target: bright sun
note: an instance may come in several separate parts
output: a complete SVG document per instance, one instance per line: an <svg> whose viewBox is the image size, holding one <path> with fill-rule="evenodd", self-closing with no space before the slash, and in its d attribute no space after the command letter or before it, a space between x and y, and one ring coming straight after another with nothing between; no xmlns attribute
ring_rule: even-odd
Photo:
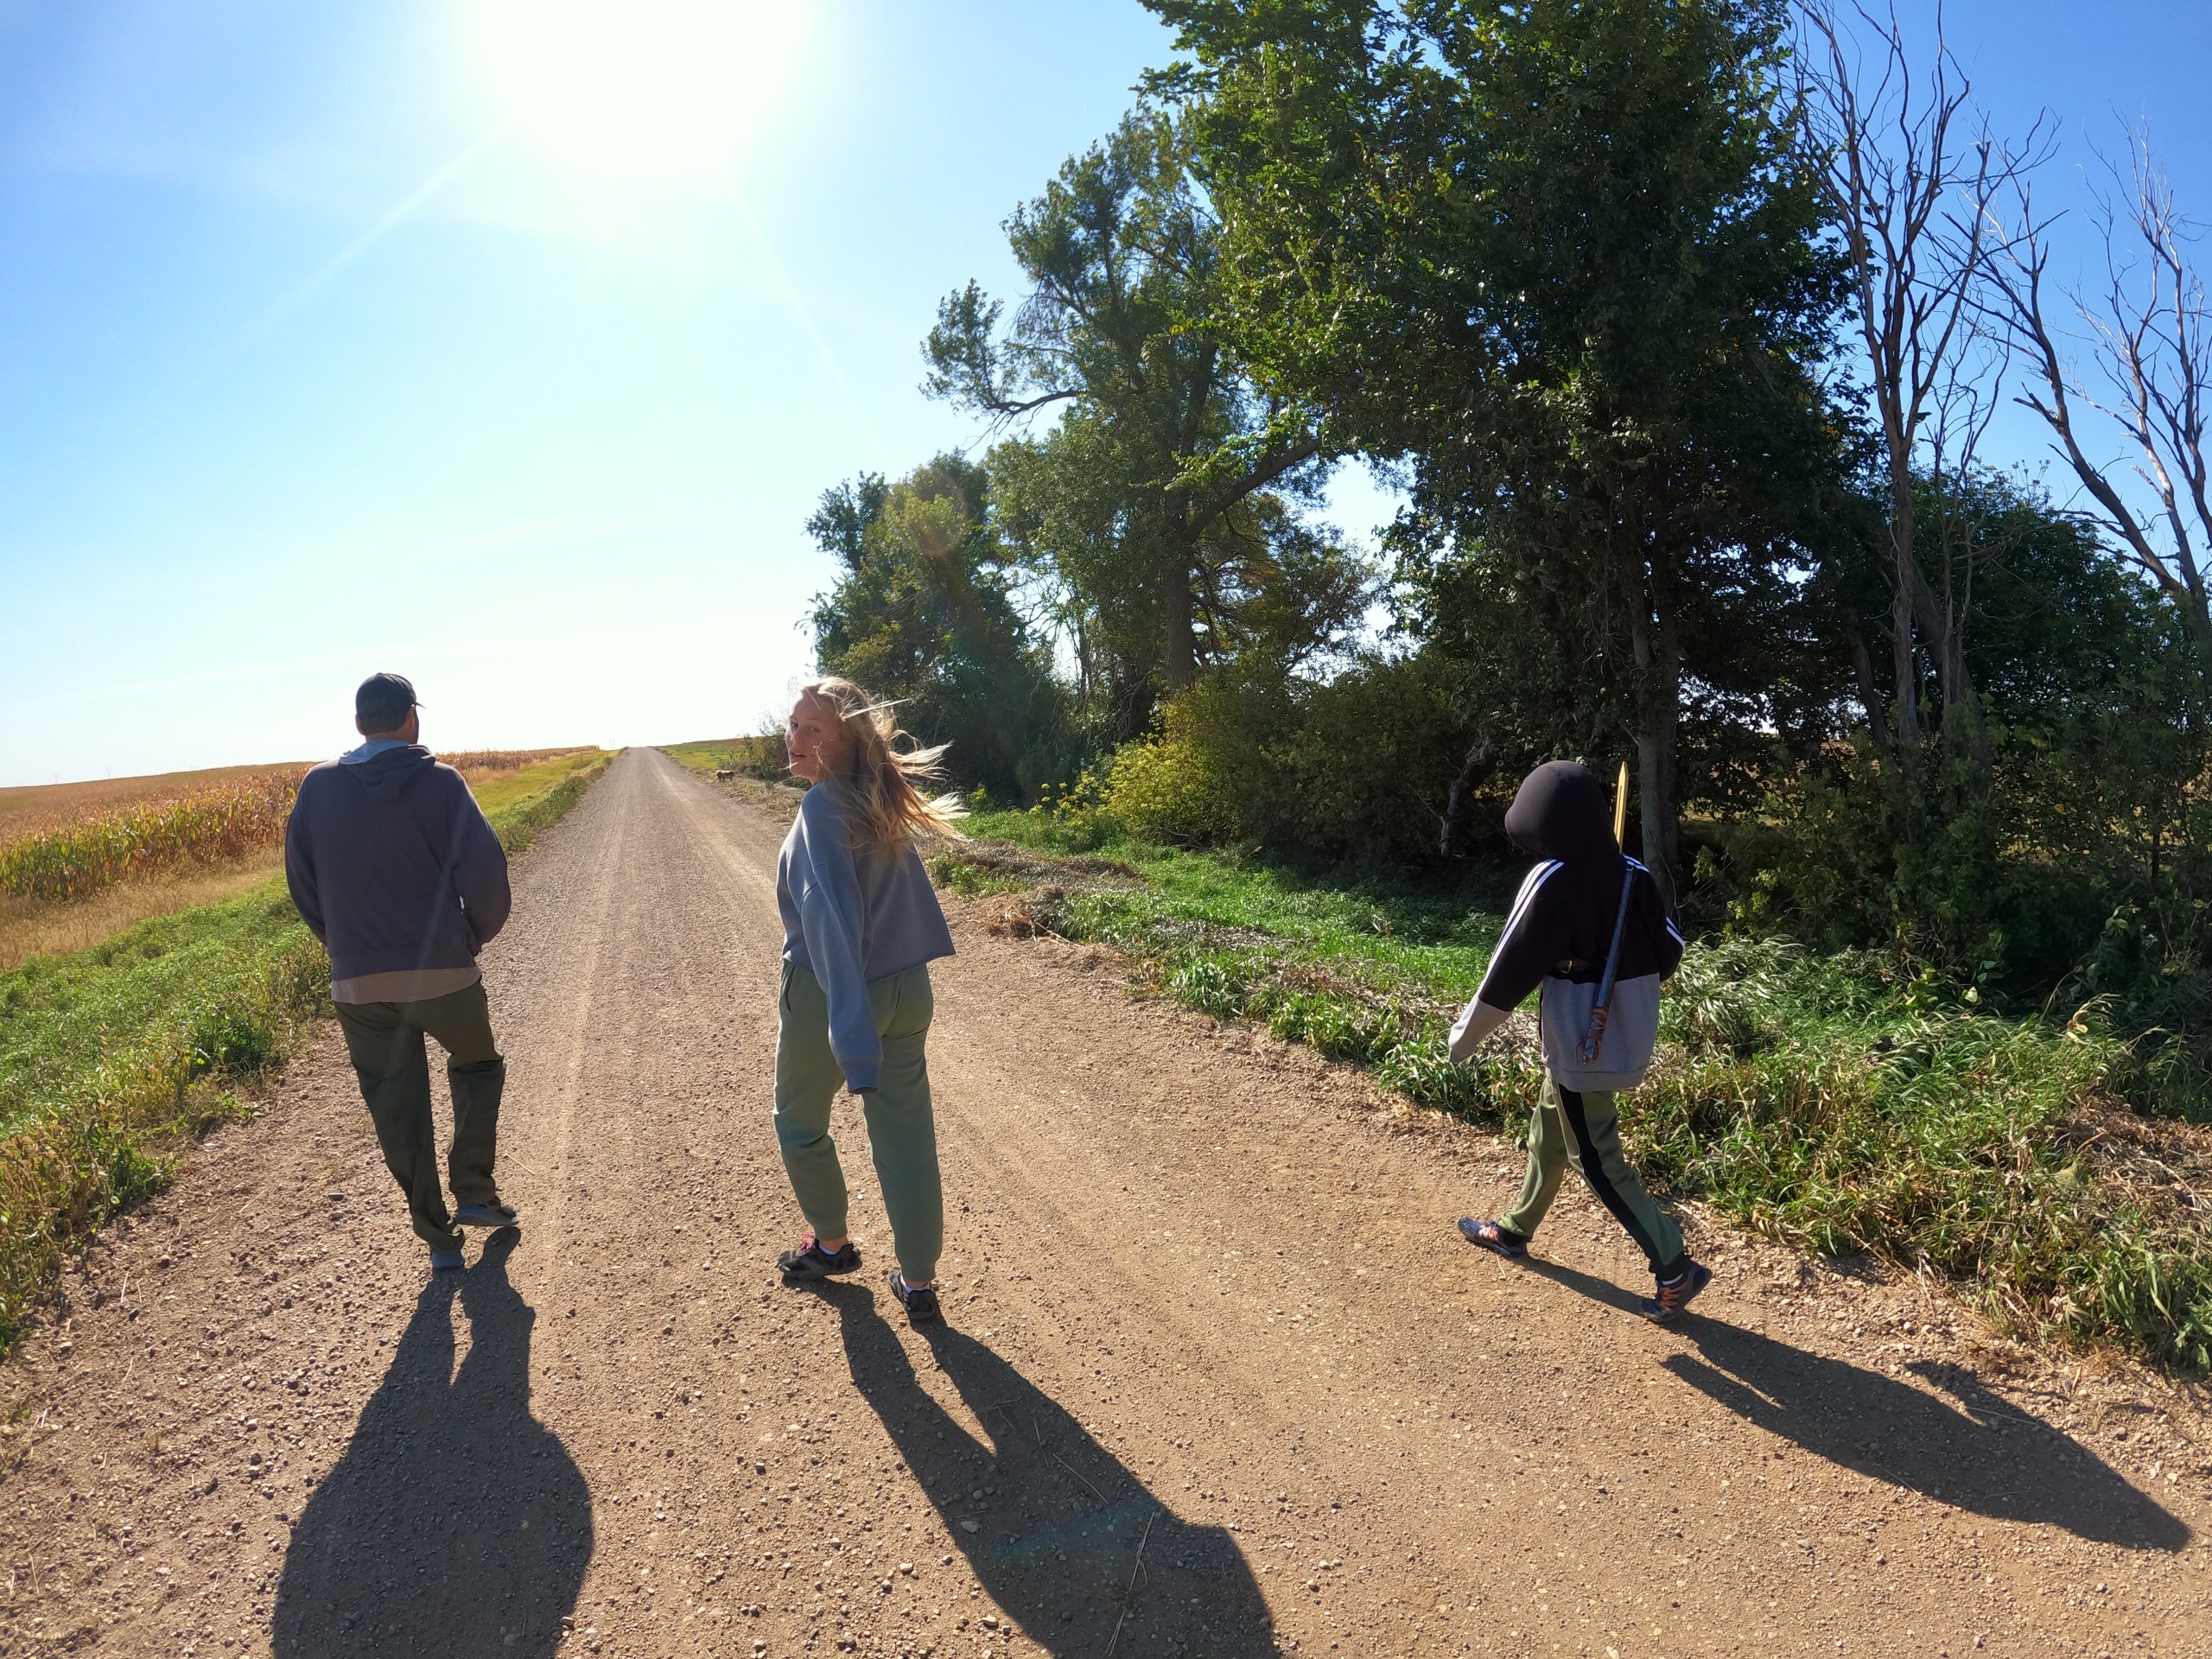
<svg viewBox="0 0 2212 1659"><path fill-rule="evenodd" d="M807 5L797 0L479 0L474 16L481 54L502 111L521 133L567 168L613 181L669 179L713 172L726 164L774 111L789 86L803 48Z"/></svg>

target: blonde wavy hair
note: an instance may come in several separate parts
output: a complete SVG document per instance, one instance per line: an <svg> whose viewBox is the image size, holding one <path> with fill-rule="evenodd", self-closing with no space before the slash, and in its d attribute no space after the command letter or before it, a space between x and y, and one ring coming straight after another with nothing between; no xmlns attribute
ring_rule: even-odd
<svg viewBox="0 0 2212 1659"><path fill-rule="evenodd" d="M796 701L800 707L810 703L836 720L843 749L835 775L855 792L859 808L855 839L884 850L895 851L919 837L959 835L954 822L966 811L957 796L946 791L925 798L917 785L942 781L941 760L949 744L918 748L892 717L895 704L878 702L847 679L831 677L802 684Z"/></svg>

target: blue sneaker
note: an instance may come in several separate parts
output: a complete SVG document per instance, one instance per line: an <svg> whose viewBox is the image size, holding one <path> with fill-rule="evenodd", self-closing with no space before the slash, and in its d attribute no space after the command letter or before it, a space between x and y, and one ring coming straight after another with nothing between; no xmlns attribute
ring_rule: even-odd
<svg viewBox="0 0 2212 1659"><path fill-rule="evenodd" d="M1712 1281L1711 1269L1692 1262L1672 1280L1657 1281L1655 1297L1643 1300L1639 1312L1650 1322L1662 1325L1672 1324L1681 1316L1689 1302Z"/></svg>
<svg viewBox="0 0 2212 1659"><path fill-rule="evenodd" d="M454 1213L454 1225L461 1227L475 1227L496 1229L518 1226L519 1215L514 1207L495 1199L487 1203L472 1203L457 1205Z"/></svg>
<svg viewBox="0 0 2212 1659"><path fill-rule="evenodd" d="M434 1273L460 1270L465 1268L465 1256L461 1249L442 1250L435 1249L430 1254L430 1263Z"/></svg>

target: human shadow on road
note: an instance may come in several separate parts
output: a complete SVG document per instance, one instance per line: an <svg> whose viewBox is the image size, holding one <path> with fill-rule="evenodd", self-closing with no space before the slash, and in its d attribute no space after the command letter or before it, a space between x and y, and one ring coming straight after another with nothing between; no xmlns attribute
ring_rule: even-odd
<svg viewBox="0 0 2212 1659"><path fill-rule="evenodd" d="M923 1385L900 1341L863 1287L823 1284L817 1292L835 1305L855 1384L888 1430L906 1465L959 1546L986 1593L1046 1654L1092 1658L1107 1649L1127 1605L1117 1650L1125 1654L1168 1653L1171 1642L1213 1659L1279 1655L1271 1617L1241 1550L1224 1529L1183 1521L1048 1396L982 1342L940 1323L918 1327L938 1366L988 1439L988 1449Z"/></svg>
<svg viewBox="0 0 2212 1659"><path fill-rule="evenodd" d="M274 1611L274 1651L279 1659L328 1659L332 1655L480 1654L537 1659L556 1654L591 1554L594 1528L585 1479L556 1438L529 1413L529 1347L535 1315L509 1281L505 1267L518 1235L505 1229L493 1234L477 1266L462 1274L436 1275L423 1292L382 1383L365 1408L346 1451L306 1507L286 1558ZM452 1305L457 1300L468 1322L470 1345L455 1375Z"/></svg>
<svg viewBox="0 0 2212 1659"><path fill-rule="evenodd" d="M2053 1524L2088 1539L2139 1550L2178 1551L2190 1541L2190 1529L2073 1438L1996 1395L1967 1368L1918 1361L1907 1367L1957 1403L1840 1359L1815 1354L1694 1311L1675 1330L1699 1351L1670 1355L1660 1363L1681 1380L1743 1418L1827 1460L1975 1513L2016 1522ZM1536 1274L1611 1306L1635 1310L1637 1299L1605 1281L1550 1262L1529 1264Z"/></svg>

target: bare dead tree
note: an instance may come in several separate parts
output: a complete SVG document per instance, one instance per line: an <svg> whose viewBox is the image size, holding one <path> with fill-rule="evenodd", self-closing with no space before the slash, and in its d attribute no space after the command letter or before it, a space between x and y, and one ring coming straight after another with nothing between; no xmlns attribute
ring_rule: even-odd
<svg viewBox="0 0 2212 1659"><path fill-rule="evenodd" d="M1976 296L2001 239L1988 207L2039 162L2041 123L2021 152L1998 143L1971 109L1970 84L1946 42L1939 5L1932 56L1922 73L1894 5L1880 14L1854 0L1847 12L1833 0L1802 0L1808 48L1799 92L1808 137L1823 159L1820 183L1845 241L1853 312L1880 433L1887 488L1885 525L1895 746L1909 757L1922 743L1920 656L1932 660L1946 711L1975 706L1965 651L1972 570L1946 532L1938 550L1938 589L1919 545L1915 475L1929 478L1942 498L1972 469L2002 372L2002 342L1984 327ZM1870 724L1882 730L1878 710L1869 708Z"/></svg>
<svg viewBox="0 0 2212 1659"><path fill-rule="evenodd" d="M1991 268L1999 308L2032 366L2035 385L2017 400L2044 420L2055 448L2095 505L2094 516L2168 601L2201 652L2212 662L2212 620L2204 564L2212 543L2212 506L2205 451L2208 395L2212 395L2212 318L2202 276L2188 255L2197 228L2177 213L2170 182L2156 163L2145 134L2131 128L2126 172L2107 162L2114 188L2099 196L2094 211L2105 251L2105 287L2094 298L2081 287L2060 290L2073 327L2056 319L2049 267L2055 215L2038 219L2024 180L2016 191L2018 216L2005 258ZM2120 458L2101 459L2079 423L2084 410L2133 450L2131 470L2149 497L2123 488Z"/></svg>

